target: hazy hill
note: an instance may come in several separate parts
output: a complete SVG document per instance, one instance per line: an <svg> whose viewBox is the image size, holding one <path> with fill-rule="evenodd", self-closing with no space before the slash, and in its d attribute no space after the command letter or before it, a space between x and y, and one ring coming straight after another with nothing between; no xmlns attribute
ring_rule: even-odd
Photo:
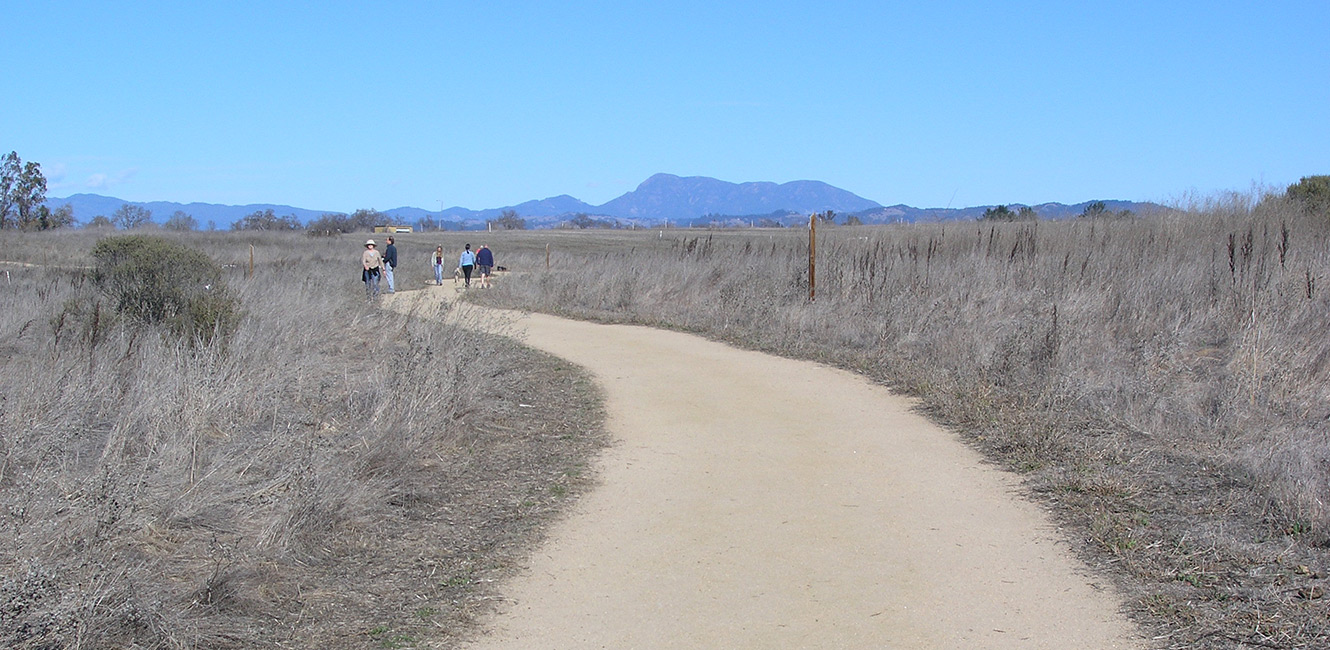
<svg viewBox="0 0 1330 650"><path fill-rule="evenodd" d="M810 213L831 210L839 214L838 223L851 214L864 223L880 223L972 219L980 217L989 206L946 209L894 205L888 207L819 181L733 183L706 177L681 177L669 174L654 174L635 189L596 207L566 194L514 205L478 210L457 206L438 211L406 206L385 210L395 223L415 225L423 221L450 229L480 229L507 210L513 210L533 228L554 226L581 214L605 220L649 226L667 222L680 225L805 224ZM305 223L331 211L272 204L254 204L239 206L202 203L129 202L152 211L154 221L162 223L178 210L193 216L201 227L229 228L235 222L256 211L272 210L277 217L292 215ZM86 223L98 215L110 217L127 201L94 194L77 194L64 198L49 198L46 203L52 210L69 203L79 223ZM1041 218L1061 218L1081 214L1089 201L1072 205L1049 203L1032 206ZM1155 204L1105 200L1108 211L1129 210L1140 214L1160 207ZM1014 210L1024 206L1008 204Z"/></svg>
<svg viewBox="0 0 1330 650"><path fill-rule="evenodd" d="M195 218L202 228L207 228L210 221L219 229L229 229L232 223L252 213L270 209L278 216L294 215L304 223L331 211L315 210L272 204L253 204L240 206L203 203L147 202L135 202L94 194L75 194L65 198L47 198L46 205L52 209L68 204L73 208L75 218L81 223L86 223L97 216L112 217L121 206L127 203L147 209L152 213L153 221L163 223L176 211L181 211Z"/></svg>
<svg viewBox="0 0 1330 650"><path fill-rule="evenodd" d="M631 191L598 207L595 212L608 216L656 221L690 221L706 215L737 215L762 214L783 210L805 213L830 209L840 212L852 212L882 207L877 203L819 181L794 181L781 184L766 182L731 183L707 177L683 177L667 174L656 174Z"/></svg>

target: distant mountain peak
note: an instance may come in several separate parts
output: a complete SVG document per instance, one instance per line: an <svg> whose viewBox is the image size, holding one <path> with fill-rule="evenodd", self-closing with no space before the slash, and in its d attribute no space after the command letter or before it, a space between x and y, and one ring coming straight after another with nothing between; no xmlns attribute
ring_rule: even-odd
<svg viewBox="0 0 1330 650"><path fill-rule="evenodd" d="M703 176L682 177L666 173L656 173L633 190L598 207L600 214L622 218L687 221L714 214L733 215L766 214L781 210L808 213L830 209L840 212L853 212L877 208L879 204L819 181L793 181L781 184L770 182L733 183Z"/></svg>

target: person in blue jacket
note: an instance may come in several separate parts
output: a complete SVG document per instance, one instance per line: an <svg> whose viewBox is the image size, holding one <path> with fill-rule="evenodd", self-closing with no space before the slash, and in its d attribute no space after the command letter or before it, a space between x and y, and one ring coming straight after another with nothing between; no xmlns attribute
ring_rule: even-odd
<svg viewBox="0 0 1330 650"><path fill-rule="evenodd" d="M476 253L476 263L479 276L479 283L481 287L489 287L489 280L494 264L493 252L483 243Z"/></svg>
<svg viewBox="0 0 1330 650"><path fill-rule="evenodd" d="M472 251L469 243L467 243L464 250L461 255L459 261L459 265L464 275L466 288L470 286L472 272L474 268L476 256Z"/></svg>

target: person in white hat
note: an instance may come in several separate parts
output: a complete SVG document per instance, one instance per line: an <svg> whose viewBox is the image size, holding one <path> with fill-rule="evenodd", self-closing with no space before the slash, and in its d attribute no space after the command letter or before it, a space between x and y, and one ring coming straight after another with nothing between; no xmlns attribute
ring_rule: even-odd
<svg viewBox="0 0 1330 650"><path fill-rule="evenodd" d="M370 239L365 242L365 251L362 255L362 264L363 268L362 279L366 284L367 300L377 297L379 293L379 280L383 259L381 253L377 250L374 240Z"/></svg>

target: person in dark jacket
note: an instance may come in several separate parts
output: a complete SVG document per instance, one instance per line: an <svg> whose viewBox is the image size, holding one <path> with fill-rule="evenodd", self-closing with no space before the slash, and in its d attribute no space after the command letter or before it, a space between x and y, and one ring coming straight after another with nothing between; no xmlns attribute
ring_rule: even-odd
<svg viewBox="0 0 1330 650"><path fill-rule="evenodd" d="M387 293L395 293L394 275L394 271L398 264L397 251L394 242L394 238L390 236L386 238L387 244L383 252L383 262L384 274L387 284Z"/></svg>
<svg viewBox="0 0 1330 650"><path fill-rule="evenodd" d="M476 254L476 264L479 275L479 287L489 287L488 281L494 265L494 260L492 251L483 243Z"/></svg>

